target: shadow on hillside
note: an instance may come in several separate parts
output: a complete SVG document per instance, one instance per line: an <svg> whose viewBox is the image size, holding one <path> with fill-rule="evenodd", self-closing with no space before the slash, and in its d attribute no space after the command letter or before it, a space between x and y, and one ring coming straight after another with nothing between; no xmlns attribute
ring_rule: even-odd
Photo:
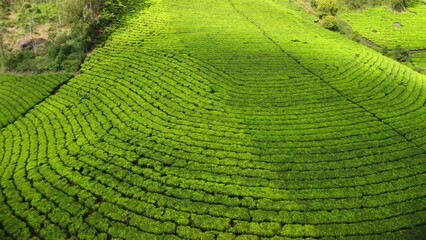
<svg viewBox="0 0 426 240"><path fill-rule="evenodd" d="M101 46L102 48L112 34L117 30L125 26L126 26L126 22L133 18L134 16L138 14L143 10L151 6L151 5L148 1L144 0L140 1L129 1L129 2L124 11L120 13L120 14L113 24L105 29L101 30L96 40L97 41L96 45L98 45L95 47Z"/></svg>

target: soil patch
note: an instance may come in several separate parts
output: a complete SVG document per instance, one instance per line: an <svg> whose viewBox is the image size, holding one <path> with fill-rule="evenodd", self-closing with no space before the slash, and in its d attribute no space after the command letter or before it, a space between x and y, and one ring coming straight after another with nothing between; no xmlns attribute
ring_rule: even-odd
<svg viewBox="0 0 426 240"><path fill-rule="evenodd" d="M403 25L397 22L396 22L392 25L396 28L402 28L403 26Z"/></svg>

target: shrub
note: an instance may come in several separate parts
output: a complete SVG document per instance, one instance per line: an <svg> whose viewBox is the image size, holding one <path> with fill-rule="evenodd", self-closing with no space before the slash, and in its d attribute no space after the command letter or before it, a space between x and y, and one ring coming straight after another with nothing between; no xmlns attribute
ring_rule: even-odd
<svg viewBox="0 0 426 240"><path fill-rule="evenodd" d="M24 50L20 51L11 53L7 59L5 61L5 65L6 65L8 69L12 69L18 71L26 72L27 71L32 71L33 69L35 59L36 55L31 51Z"/></svg>
<svg viewBox="0 0 426 240"><path fill-rule="evenodd" d="M410 61L410 57L409 52L408 50L403 48L399 45L398 45L393 52L393 58L398 61L401 62L408 62Z"/></svg>
<svg viewBox="0 0 426 240"><path fill-rule="evenodd" d="M407 1L403 0L402 1L400 0L391 0L390 2L390 6L391 6L393 10L398 11L400 12L405 11L405 7L407 6Z"/></svg>
<svg viewBox="0 0 426 240"><path fill-rule="evenodd" d="M336 0L318 0L317 5L318 14L320 18L322 18L328 16L336 16L338 11L337 3Z"/></svg>
<svg viewBox="0 0 426 240"><path fill-rule="evenodd" d="M88 48L88 42L83 37L70 35L70 36L64 35L59 37L54 41L49 43L46 47L47 57L47 61L49 65L45 67L50 70L56 71L65 70L70 71L74 71L78 69L78 67L85 56L85 53Z"/></svg>
<svg viewBox="0 0 426 240"><path fill-rule="evenodd" d="M325 28L330 30L335 31L338 29L337 25L337 21L335 16L326 16L325 18L321 20L321 26Z"/></svg>

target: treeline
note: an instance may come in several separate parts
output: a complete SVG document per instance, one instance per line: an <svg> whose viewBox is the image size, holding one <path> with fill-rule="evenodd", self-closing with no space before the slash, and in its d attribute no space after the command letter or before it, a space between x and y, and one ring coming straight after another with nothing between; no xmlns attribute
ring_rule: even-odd
<svg viewBox="0 0 426 240"><path fill-rule="evenodd" d="M0 0L0 71L26 72L65 71L73 72L78 70L88 51L92 49L102 32L125 10L128 0Z"/></svg>
<svg viewBox="0 0 426 240"><path fill-rule="evenodd" d="M383 5L388 6L394 10L397 11L405 11L408 6L421 2L421 0L337 0L337 1L339 5L347 7L351 9L362 9L366 7L380 6Z"/></svg>

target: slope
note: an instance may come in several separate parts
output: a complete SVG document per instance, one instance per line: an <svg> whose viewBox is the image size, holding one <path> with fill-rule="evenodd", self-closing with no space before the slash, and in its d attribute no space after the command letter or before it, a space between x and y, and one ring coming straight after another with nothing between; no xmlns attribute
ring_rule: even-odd
<svg viewBox="0 0 426 240"><path fill-rule="evenodd" d="M425 77L394 61L383 57L372 50L313 25L312 19L287 0L202 0L189 3L182 0L152 0L150 6L127 20L125 26L112 34L105 46L96 50L87 60L82 69L83 74L73 79L55 95L36 107L24 117L3 129L0 136L0 156L1 194L0 237L7 239L47 238L116 239L231 239L285 238L416 239L425 231L425 157L426 141L425 110Z"/></svg>
<svg viewBox="0 0 426 240"><path fill-rule="evenodd" d="M426 69L424 66L423 56L426 49L426 28L423 27L426 20L426 4L422 3L418 3L416 6L408 8L406 12L401 13L392 11L384 7L377 7L358 12L352 11L340 15L340 17L346 20L356 32L357 32L381 47L391 50L400 49L408 51L411 62L416 68L417 71L424 73Z"/></svg>
<svg viewBox="0 0 426 240"><path fill-rule="evenodd" d="M411 60L412 62L415 66L426 70L426 49L424 52L420 52L415 54L411 56Z"/></svg>
<svg viewBox="0 0 426 240"><path fill-rule="evenodd" d="M348 22L355 31L382 47L386 47L389 49L395 49L398 45L403 48L409 50L417 50L426 49L426 30L424 26L426 19L426 4L419 3L417 6L408 8L406 12L395 12L390 10L385 7L376 7L362 11L345 13L340 16Z"/></svg>
<svg viewBox="0 0 426 240"><path fill-rule="evenodd" d="M14 121L20 116L24 114L36 104L40 102L51 94L57 86L68 80L72 76L69 74L56 74L32 76L24 76L0 74L0 128L1 128Z"/></svg>

